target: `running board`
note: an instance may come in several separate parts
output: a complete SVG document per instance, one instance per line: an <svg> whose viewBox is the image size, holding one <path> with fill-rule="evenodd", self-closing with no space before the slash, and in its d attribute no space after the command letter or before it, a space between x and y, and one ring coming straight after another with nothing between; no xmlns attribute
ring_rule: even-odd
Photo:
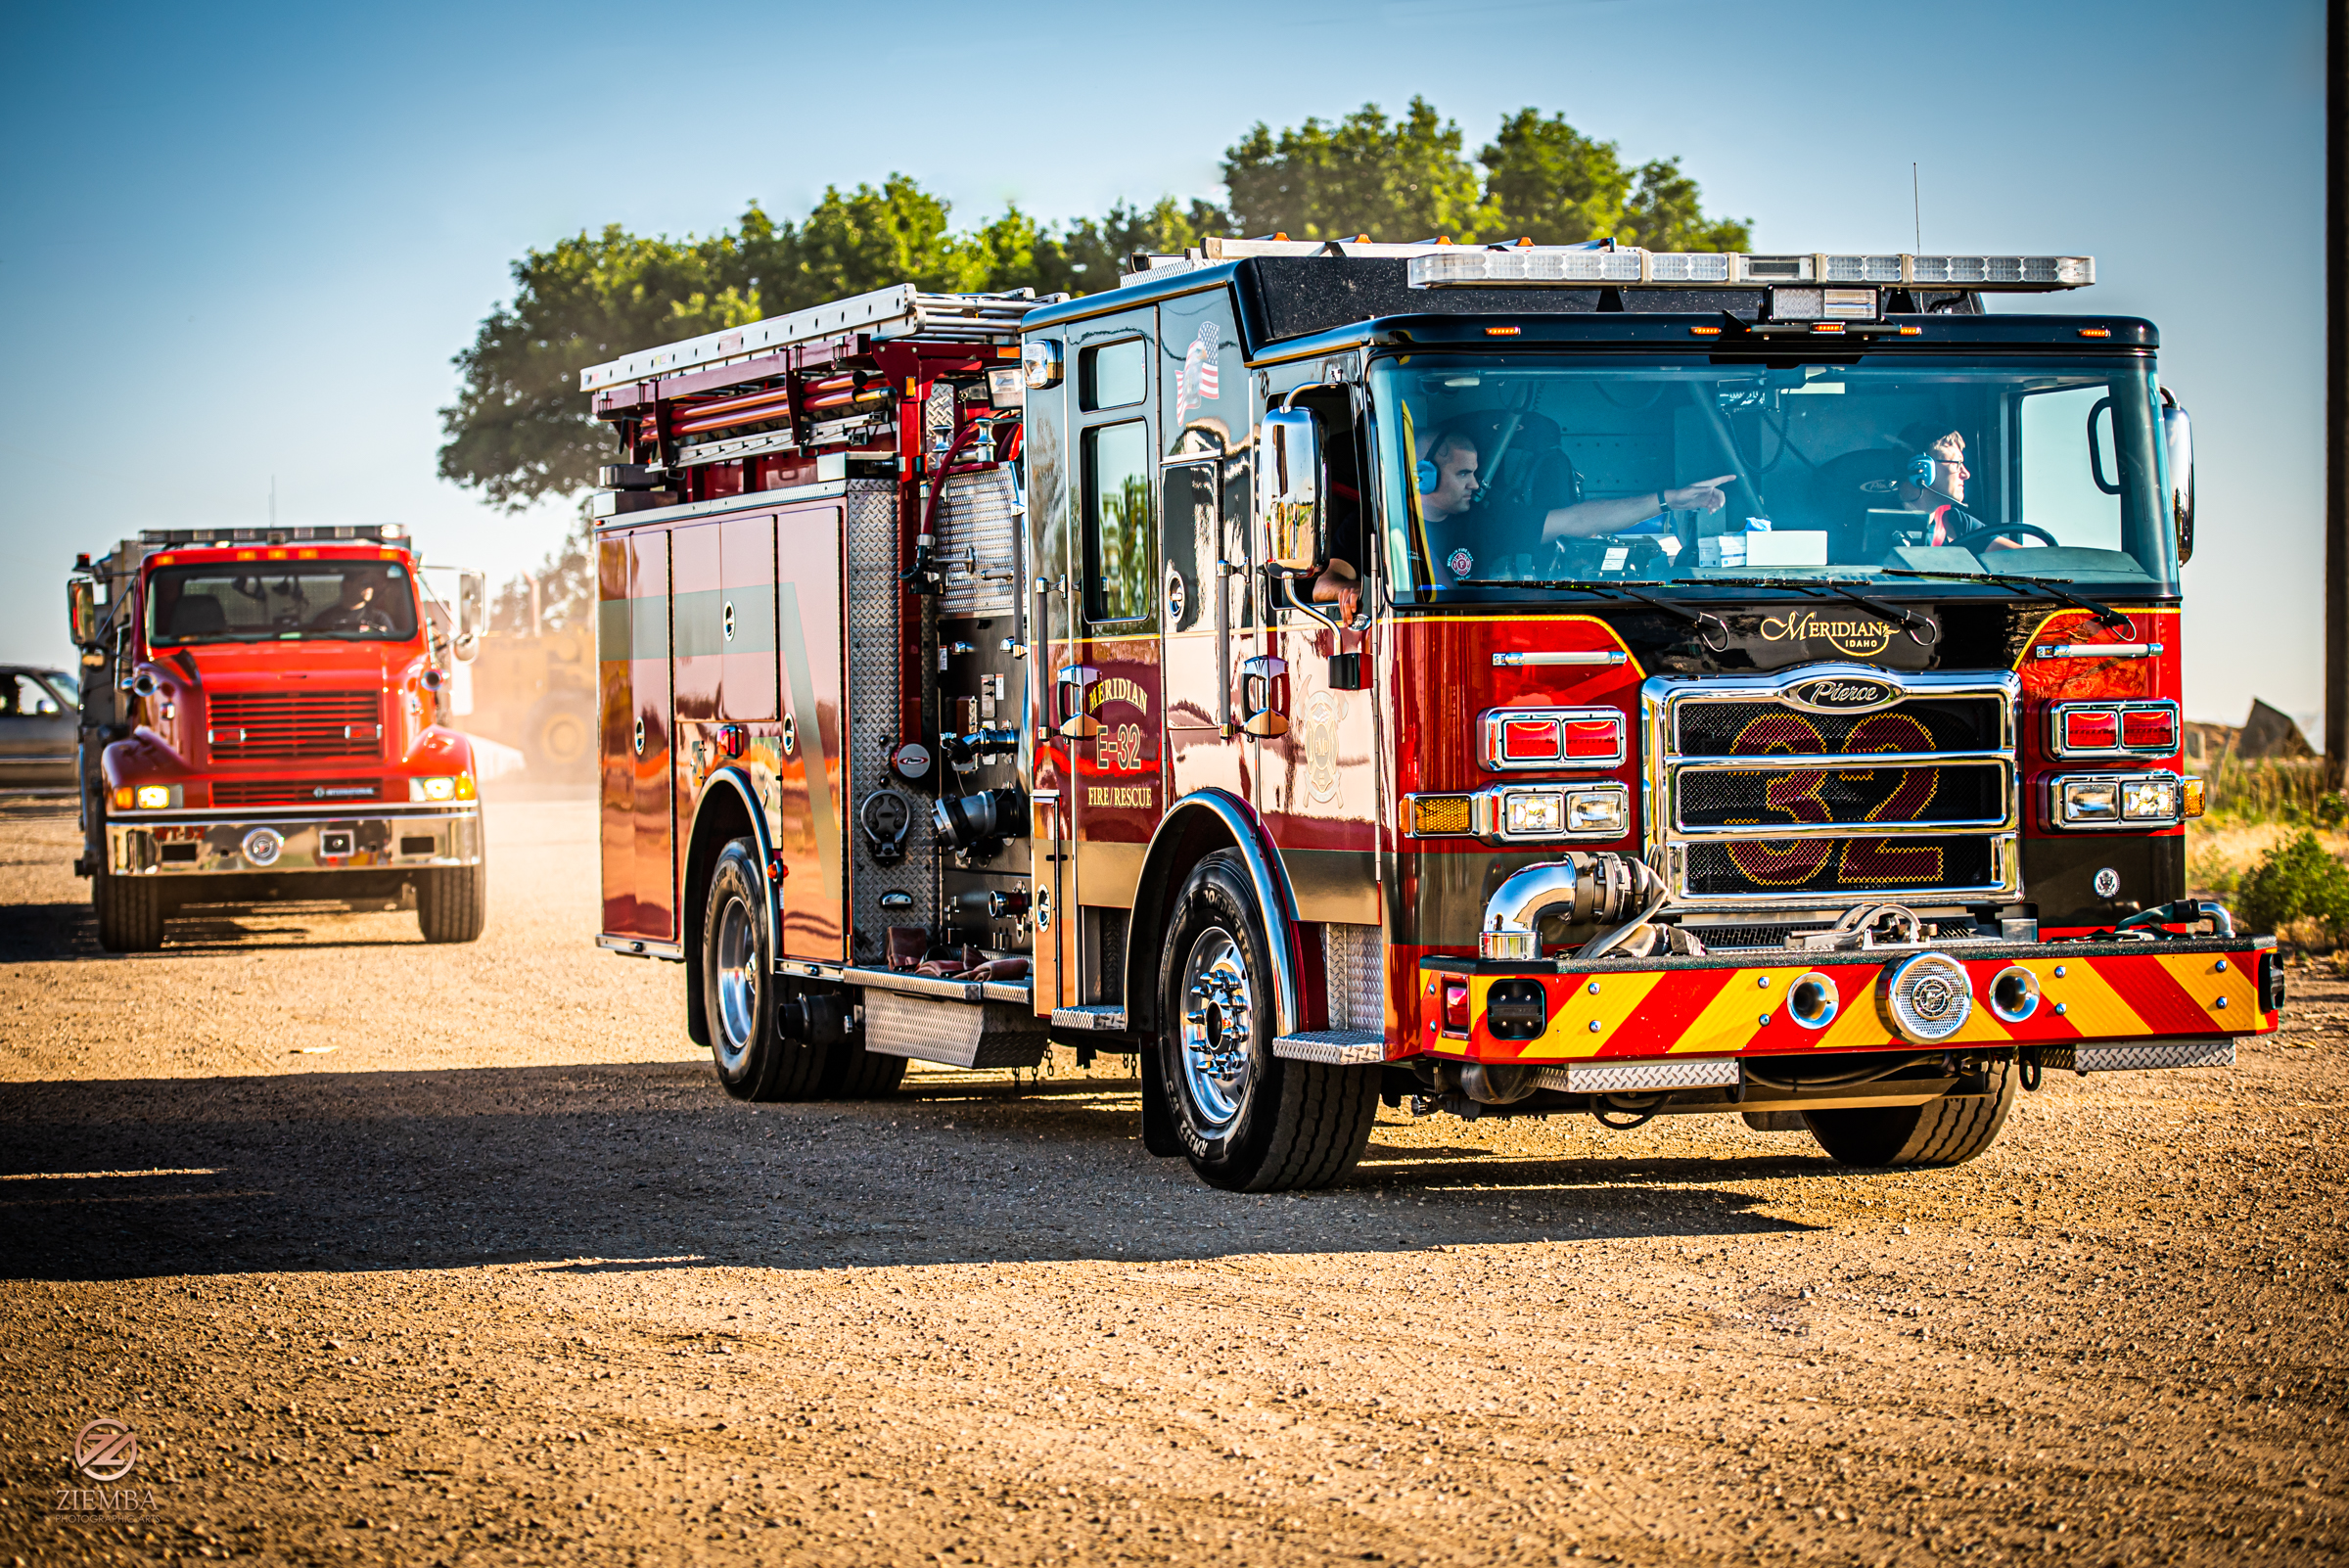
<svg viewBox="0 0 2349 1568"><path fill-rule="evenodd" d="M2095 1072L2235 1066L2235 1038L2231 1037L2204 1040L2142 1040L2040 1048L2043 1067L2058 1070L2069 1069L2082 1076Z"/></svg>
<svg viewBox="0 0 2349 1568"><path fill-rule="evenodd" d="M1298 1033L1277 1038L1272 1045L1273 1055L1288 1059L1341 1066L1376 1065L1386 1061L1386 1039L1383 1031L1337 1030Z"/></svg>
<svg viewBox="0 0 2349 1568"><path fill-rule="evenodd" d="M1128 1029L1128 1011L1123 1006L1101 1005L1088 1005L1076 1007L1055 1007L1050 1014L1050 1026L1055 1029L1082 1032L1122 1034Z"/></svg>

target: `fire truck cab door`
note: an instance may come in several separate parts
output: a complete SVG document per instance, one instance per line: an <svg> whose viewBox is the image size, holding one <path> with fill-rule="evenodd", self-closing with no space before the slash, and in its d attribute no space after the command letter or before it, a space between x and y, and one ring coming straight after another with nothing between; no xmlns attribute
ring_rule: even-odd
<svg viewBox="0 0 2349 1568"><path fill-rule="evenodd" d="M1053 594L1055 649L1045 668L1048 726L1068 771L1062 787L1070 835L1056 919L1066 927L1058 951L1066 968L1057 978L1064 1005L1123 1007L1126 933L1144 854L1164 807L1161 692L1162 556L1158 521L1160 351L1155 309L1147 307L1073 323L1067 327L1069 472L1066 594Z"/></svg>
<svg viewBox="0 0 2349 1568"><path fill-rule="evenodd" d="M601 714L599 746L603 933L664 948L676 942L671 740L668 535L658 529L607 534L597 540L599 686Z"/></svg>

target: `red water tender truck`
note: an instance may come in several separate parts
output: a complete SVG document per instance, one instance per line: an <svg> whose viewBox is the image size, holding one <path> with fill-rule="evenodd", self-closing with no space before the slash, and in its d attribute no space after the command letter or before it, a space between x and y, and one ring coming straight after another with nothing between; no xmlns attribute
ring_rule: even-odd
<svg viewBox="0 0 2349 1568"><path fill-rule="evenodd" d="M79 557L69 583L69 617L84 672L79 765L84 849L75 871L91 878L101 945L116 952L158 948L174 913L290 903L362 909L412 906L428 942L474 941L484 923L484 845L470 741L441 721L454 661L469 658L481 626L482 578L462 573L454 605L429 593L404 530L388 526L145 531L102 558Z"/></svg>
<svg viewBox="0 0 2349 1568"><path fill-rule="evenodd" d="M1334 1181L1359 1155L1379 1100L1458 1116L1727 1114L1811 1137L1847 1165L1951 1164L1978 1154L2044 1072L2223 1067L2282 1004L2274 944L2187 894L2184 828L2202 793L2181 764L2181 566L2193 544L2189 434L2142 319L2014 308L2093 282L2089 257L1701 254L1267 241L1138 258L1120 288L1071 301L883 292L631 355L582 374L618 447L597 511L605 945L686 963L685 1021L731 1092L754 1098L877 1091L912 1058L977 1068L1032 1064L1051 1041L1138 1058L1144 1141L1220 1185L1264 1189Z"/></svg>

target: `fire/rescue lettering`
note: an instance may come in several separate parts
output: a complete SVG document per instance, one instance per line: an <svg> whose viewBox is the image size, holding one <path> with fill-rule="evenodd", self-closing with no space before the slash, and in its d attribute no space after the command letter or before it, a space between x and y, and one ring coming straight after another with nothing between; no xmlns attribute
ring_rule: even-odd
<svg viewBox="0 0 2349 1568"><path fill-rule="evenodd" d="M1130 786L1088 786L1085 803L1088 807L1101 808L1149 810L1154 808L1154 787L1149 785Z"/></svg>

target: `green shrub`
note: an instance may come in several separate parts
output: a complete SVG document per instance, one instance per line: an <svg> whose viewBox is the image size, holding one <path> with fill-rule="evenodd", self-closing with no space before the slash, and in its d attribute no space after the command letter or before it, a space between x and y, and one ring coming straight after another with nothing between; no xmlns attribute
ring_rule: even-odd
<svg viewBox="0 0 2349 1568"><path fill-rule="evenodd" d="M2324 848L2312 832L2303 831L2271 849L2260 864L2245 875L2240 882L2238 914L2254 930L2279 931L2296 921L2306 920L2322 927L2336 944L2349 926L2349 867Z"/></svg>

